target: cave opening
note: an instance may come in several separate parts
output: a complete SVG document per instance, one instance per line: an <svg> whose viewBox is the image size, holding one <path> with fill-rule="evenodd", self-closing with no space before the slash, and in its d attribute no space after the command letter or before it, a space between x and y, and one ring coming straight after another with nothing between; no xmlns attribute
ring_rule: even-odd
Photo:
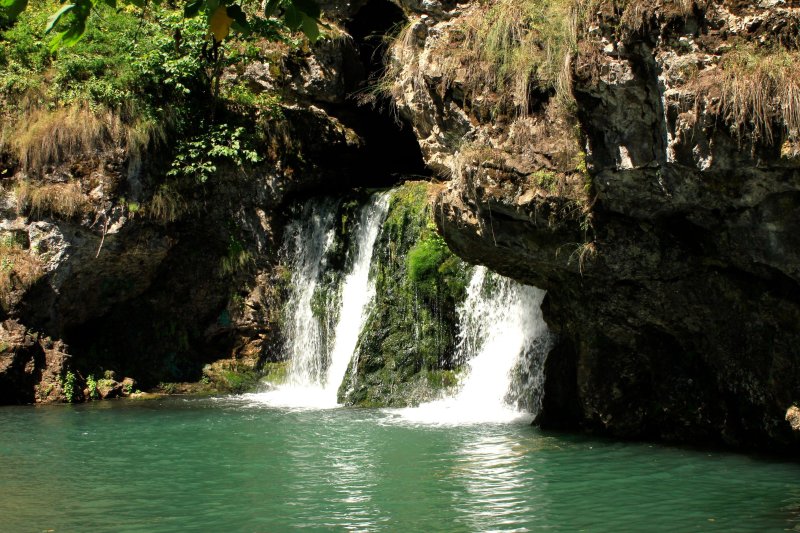
<svg viewBox="0 0 800 533"><path fill-rule="evenodd" d="M390 186L408 177L430 177L430 172L424 163L422 153L410 123L398 114L389 97L376 89L385 69L385 56L388 45L387 37L408 21L401 8L387 0L369 0L358 9L345 27L352 38L358 57L358 64L347 69L346 83L351 104L344 110L339 110L337 115L343 122L352 124L365 141L364 159L359 166L362 170L356 181L369 186Z"/></svg>
<svg viewBox="0 0 800 533"><path fill-rule="evenodd" d="M384 58L388 45L386 37L395 33L407 20L401 8L388 0L370 0L360 8L346 25L347 31L353 38L362 63L366 71L366 81L372 81L383 72Z"/></svg>

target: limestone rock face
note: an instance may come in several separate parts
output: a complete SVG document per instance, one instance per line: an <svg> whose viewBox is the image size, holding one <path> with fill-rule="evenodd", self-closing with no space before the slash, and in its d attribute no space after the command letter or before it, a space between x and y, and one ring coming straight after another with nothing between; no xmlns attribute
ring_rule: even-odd
<svg viewBox="0 0 800 533"><path fill-rule="evenodd" d="M143 390L162 382L200 380L203 366L219 359L252 369L277 356L279 304L273 285L286 203L297 197L347 190L393 177L379 164L385 154L398 149L380 131L383 123L358 107L350 96L367 74L356 42L337 24L360 8L336 1L325 8L334 21L334 37L290 47L279 43L264 43L266 52L245 66L229 68L222 77L247 87L265 103L257 110L265 134L258 139L261 162L245 169L219 164L215 175L202 185L189 179L169 190L173 147L183 139L172 139L132 158L121 151L75 154L46 168L22 170L10 154L0 153L4 165L0 207L0 241L3 263L0 278L0 320L5 320L8 349L1 352L0 403L25 403L64 396L57 384L71 370L82 391L90 375L101 376L107 371L134 378ZM97 396L110 397L121 395L125 383L98 380ZM75 209L54 208L66 191ZM156 194L161 194L161 210L154 208Z"/></svg>
<svg viewBox="0 0 800 533"><path fill-rule="evenodd" d="M0 324L0 403L31 403L35 402L46 403L65 400L61 378L67 366L70 357L62 343L39 337L35 332L31 332L15 320L6 320Z"/></svg>
<svg viewBox="0 0 800 533"><path fill-rule="evenodd" d="M547 362L547 386L542 419L544 427L580 427L603 434L685 441L708 441L775 449L796 448L800 443L786 419L786 409L800 398L800 165L793 147L797 135L771 117L772 140L760 135L750 123L734 125L720 83L725 55L735 45L780 41L797 29L798 12L783 5L719 1L676 13L664 8L637 15L600 8L585 21L583 38L570 66L575 119L582 133L573 154L582 151L587 165L581 169L568 154L555 91L537 93L524 116L505 108L495 90L469 93L469 65L453 66L443 49L457 55L465 18L481 6L463 3L443 14L414 5L419 20L392 54L398 64L393 89L400 113L412 121L427 163L452 179L436 203L438 226L450 246L461 257L549 291L544 306L546 320L561 340Z"/></svg>
<svg viewBox="0 0 800 533"><path fill-rule="evenodd" d="M789 422L791 426L794 431L800 431L800 410L797 406L793 405L787 410L785 419Z"/></svg>
<svg viewBox="0 0 800 533"><path fill-rule="evenodd" d="M32 221L27 227L31 247L45 260L43 281L32 288L22 303L22 312L28 322L49 331L61 332L69 327L103 315L114 305L139 295L152 283L158 268L173 244L170 238L152 227L144 227L140 224L128 224L126 220L121 220L104 236L67 221Z"/></svg>

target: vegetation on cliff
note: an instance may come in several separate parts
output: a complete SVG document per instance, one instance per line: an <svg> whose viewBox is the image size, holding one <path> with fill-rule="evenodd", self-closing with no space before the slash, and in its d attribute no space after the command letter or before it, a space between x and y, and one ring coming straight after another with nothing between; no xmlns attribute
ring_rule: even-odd
<svg viewBox="0 0 800 533"><path fill-rule="evenodd" d="M0 248L2 317L21 315L20 305L52 307L47 316L31 319L34 326L57 339L70 332L71 348L80 355L66 363L80 387L109 368L137 377L145 388L157 383L199 378L208 354L197 360L197 344L208 342L209 331L176 316L218 316L216 328L231 328L230 314L241 309L242 288L255 270L253 229L241 223L240 191L253 187L253 169L260 165L289 173L304 163L302 151L289 148L281 102L281 84L264 87L240 75L252 65L270 65L269 76L283 81L287 58L309 53L307 38L298 37L279 19L262 20L254 33L221 44L208 35L207 18L188 18L172 4L149 3L144 14L128 5L115 8L98 2L80 40L55 50L45 32L48 16L59 8L55 1L36 0L10 21L7 10L0 11L0 170L5 218L16 222L6 228ZM171 285L168 291L115 309L114 305L141 294L154 280L156 266L178 241L183 264L169 258L171 272L154 281ZM64 306L80 306L80 313L59 311L52 299L62 297ZM240 388L235 382L223 378L221 388ZM126 325L125 342L113 322ZM30 299L44 296L50 303L29 304ZM219 298L231 299L227 310ZM103 323L85 323L100 316ZM92 286L89 297L80 292ZM65 24L74 13L66 11Z"/></svg>
<svg viewBox="0 0 800 533"><path fill-rule="evenodd" d="M393 192L387 217L376 244L377 259L373 264L376 288L376 297L363 329L352 365L339 390L339 399L344 403L365 406L403 406L430 399L438 394L441 389L456 386L457 372L464 361L455 361L456 306L464 300L469 267L451 252L435 228L429 199L435 189L431 184L411 181Z"/></svg>

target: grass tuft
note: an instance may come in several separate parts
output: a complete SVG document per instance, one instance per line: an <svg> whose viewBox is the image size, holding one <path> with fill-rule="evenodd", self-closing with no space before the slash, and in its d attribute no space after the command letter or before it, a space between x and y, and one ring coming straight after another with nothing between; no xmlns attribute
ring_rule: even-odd
<svg viewBox="0 0 800 533"><path fill-rule="evenodd" d="M178 191L175 186L168 184L162 184L153 195L149 203L145 209L146 214L152 218L164 223L178 221L188 210L188 206L182 195Z"/></svg>
<svg viewBox="0 0 800 533"><path fill-rule="evenodd" d="M13 234L7 234L0 239L0 304L5 312L13 305L15 292L25 292L43 273L42 262L21 243L19 238Z"/></svg>
<svg viewBox="0 0 800 533"><path fill-rule="evenodd" d="M718 101L720 110L725 120L739 139L749 138L754 143L762 141L770 145L779 144L790 147L796 146L800 140L800 53L782 48L763 49L754 44L740 44L723 55L717 67L699 74L690 84L698 92L698 98L710 103Z"/></svg>
<svg viewBox="0 0 800 533"><path fill-rule="evenodd" d="M164 129L154 121L133 119L132 123L127 121L124 115L133 115L132 111L124 114L101 108L94 109L84 106L74 105L52 109L42 108L31 110L14 124L6 125L2 146L8 148L15 155L24 171L35 172L82 155L106 152L120 149L131 155L137 155L152 141L164 141Z"/></svg>
<svg viewBox="0 0 800 533"><path fill-rule="evenodd" d="M754 140L763 140L772 145L776 134L773 128L776 122L782 124L789 136L796 138L800 132L800 54L782 49L768 52L762 51L752 46L738 48L725 56L720 65L722 72L722 103L725 114L730 123L741 132L748 130L752 132Z"/></svg>
<svg viewBox="0 0 800 533"><path fill-rule="evenodd" d="M88 197L82 191L80 185L76 182L45 184L39 184L28 181L19 181L15 190L18 213L30 212L34 217L48 216L56 216L67 219L87 213L91 210L91 204Z"/></svg>

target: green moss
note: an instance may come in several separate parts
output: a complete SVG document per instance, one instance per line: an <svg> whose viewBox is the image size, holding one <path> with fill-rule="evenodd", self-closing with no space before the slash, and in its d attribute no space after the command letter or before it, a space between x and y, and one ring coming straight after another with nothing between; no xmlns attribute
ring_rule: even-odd
<svg viewBox="0 0 800 533"><path fill-rule="evenodd" d="M451 390L456 388L461 377L461 369L457 370L429 370L426 374L428 385L432 388L438 390Z"/></svg>
<svg viewBox="0 0 800 533"><path fill-rule="evenodd" d="M360 338L357 350L358 367L350 370L340 390L340 400L353 405L367 406L386 405L401 406L431 399L440 393L448 378L429 377L452 371L457 364L454 360L457 305L464 299L468 267L449 250L434 224L429 199L429 183L414 182L406 184L393 192L387 217L376 244L377 259L374 272L377 296Z"/></svg>
<svg viewBox="0 0 800 533"><path fill-rule="evenodd" d="M439 269L448 257L450 252L443 238L436 233L431 232L416 243L407 254L407 275L409 280L428 295L435 291L439 283Z"/></svg>
<svg viewBox="0 0 800 533"><path fill-rule="evenodd" d="M265 363L262 373L264 374L263 381L276 385L284 384L286 381L288 376L290 365L290 361L284 361L280 362L275 362Z"/></svg>
<svg viewBox="0 0 800 533"><path fill-rule="evenodd" d="M216 383L218 390L237 394L242 393L255 388L259 379L259 373L252 370L236 371L238 370L229 370L223 372Z"/></svg>
<svg viewBox="0 0 800 533"><path fill-rule="evenodd" d="M413 374L406 378L401 378L389 369L385 368L378 372L365 376L367 386L358 387L349 397L349 404L361 407L380 407L389 406L400 407L415 406L421 403L441 398L444 393L454 392L459 382L460 372L452 370L430 370Z"/></svg>

